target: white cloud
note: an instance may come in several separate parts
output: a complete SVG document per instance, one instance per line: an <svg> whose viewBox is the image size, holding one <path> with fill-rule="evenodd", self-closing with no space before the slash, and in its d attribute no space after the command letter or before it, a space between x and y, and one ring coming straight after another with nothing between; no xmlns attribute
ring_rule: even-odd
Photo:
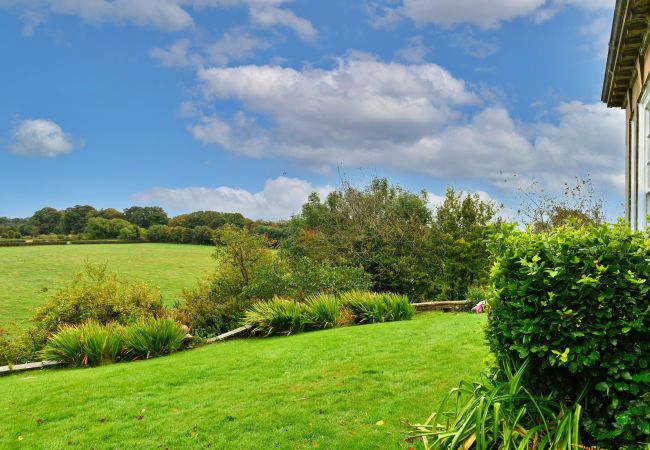
<svg viewBox="0 0 650 450"><path fill-rule="evenodd" d="M434 64L408 66L395 63L386 63L358 56L339 61L338 66L332 70L312 69L298 70L271 66L244 66L233 68L220 68L200 69L198 75L206 99L238 99L251 112L267 116L278 125L275 138L286 145L295 147L308 146L318 147L334 145L345 147L360 144L364 145L395 140L411 140L448 124L458 114L449 106L476 103L479 99L467 90L465 83L452 77L446 70Z"/></svg>
<svg viewBox="0 0 650 450"><path fill-rule="evenodd" d="M485 29L498 27L500 22L522 16L526 16L534 12L545 3L545 0L482 0L478 2L474 0L404 0L402 8L404 14L419 25L430 23L445 26L450 26L462 23L471 23Z"/></svg>
<svg viewBox="0 0 650 450"><path fill-rule="evenodd" d="M395 54L396 57L404 61L411 63L422 63L425 59L429 50L424 44L423 40L421 36L417 36L409 39L406 46L398 50Z"/></svg>
<svg viewBox="0 0 650 450"><path fill-rule="evenodd" d="M268 42L242 30L231 30L226 32L220 40L205 47L205 52L210 62L220 66L225 66L231 61L241 61L251 58L257 50L265 50L271 46Z"/></svg>
<svg viewBox="0 0 650 450"><path fill-rule="evenodd" d="M15 7L25 10L25 34L31 34L34 28L42 22L47 13L76 16L86 23L99 24L108 22L115 23L124 23L170 31L177 31L194 27L194 21L190 11L205 8L241 7L248 7L253 23L267 27L279 25L290 27L304 39L312 39L315 35L315 30L308 20L297 16L291 11L278 7L292 0L0 0L0 7Z"/></svg>
<svg viewBox="0 0 650 450"><path fill-rule="evenodd" d="M607 56L609 39L610 39L611 25L610 21L602 17L599 17L584 25L578 29L578 34L585 37L586 42L583 46L584 49L595 55L602 60L606 60Z"/></svg>
<svg viewBox="0 0 650 450"><path fill-rule="evenodd" d="M367 10L372 26L390 28L403 18L407 18L419 25L433 24L446 27L461 24L471 24L484 29L491 29L498 28L502 22L521 17L533 17L536 22L541 22L550 18L567 6L577 7L589 11L595 11L605 9L611 9L613 5L610 0L460 0L400 0L398 4L393 6L394 0L386 0L371 3Z"/></svg>
<svg viewBox="0 0 650 450"><path fill-rule="evenodd" d="M279 25L291 28L301 39L309 41L313 39L316 35L316 31L309 20L296 16L292 11L271 6L255 6L250 8L250 15L253 23L258 26L266 28L278 26Z"/></svg>
<svg viewBox="0 0 650 450"><path fill-rule="evenodd" d="M182 7L183 0L141 0L135 1L127 0L0 0L0 6L18 6L33 11L45 11L63 15L72 15L80 17L83 22L97 24L106 22L123 23L129 23L140 26L148 26L173 31L184 29L193 26L193 20L189 13Z"/></svg>
<svg viewBox="0 0 650 450"><path fill-rule="evenodd" d="M8 150L19 155L30 156L39 156L53 158L57 156L71 152L75 146L73 138L64 132L60 126L51 120L41 119L27 119L16 124L11 131L12 142L8 145Z"/></svg>
<svg viewBox="0 0 650 450"><path fill-rule="evenodd" d="M300 212L302 206L312 192L318 193L322 198L335 189L331 186L315 186L310 182L295 178L280 177L265 181L262 191L254 193L243 189L223 186L214 188L198 187L193 187L174 189L156 188L135 195L134 200L139 203L158 204L179 211L213 210L223 212L238 212L249 218L274 220L287 219L293 214Z"/></svg>
<svg viewBox="0 0 650 450"><path fill-rule="evenodd" d="M169 68L176 67L186 67L192 65L192 56L187 53L191 42L187 39L180 39L173 43L167 48L158 48L158 47L151 49L149 53L152 58L158 61L161 66Z"/></svg>
<svg viewBox="0 0 650 450"><path fill-rule="evenodd" d="M620 111L608 109L602 104L565 103L560 105L551 116L554 121L517 123L494 95L485 95L479 86L473 91L463 80L455 78L442 67L432 64L409 65L379 61L364 55L352 55L330 70L307 68L301 70L268 66L248 66L200 69L198 73L205 102L239 101L242 109L232 120L215 116L204 116L189 129L198 140L232 152L254 157L288 156L303 167L325 173L340 164L350 167L384 167L428 174L444 179L477 179L502 187L503 175L518 174L521 179L542 178L547 186L559 185L563 181L588 172L603 189L621 189L623 161L623 118Z"/></svg>

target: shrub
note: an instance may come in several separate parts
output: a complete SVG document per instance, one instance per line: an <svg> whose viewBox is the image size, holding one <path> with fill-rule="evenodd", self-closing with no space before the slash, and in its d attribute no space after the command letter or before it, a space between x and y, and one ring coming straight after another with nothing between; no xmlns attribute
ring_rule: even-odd
<svg viewBox="0 0 650 450"><path fill-rule="evenodd" d="M43 348L47 341L47 333L43 330L37 327L32 326L25 330L21 330L16 328L12 329L11 333L4 330L0 329L0 365L11 365L33 361L38 357L39 351Z"/></svg>
<svg viewBox="0 0 650 450"><path fill-rule="evenodd" d="M298 257L289 259L290 281L290 290L293 296L301 299L321 293L338 294L349 291L359 290L361 291L370 289L372 285L372 280L362 267L344 266L338 266L326 261L319 262L307 257Z"/></svg>
<svg viewBox="0 0 650 450"><path fill-rule="evenodd" d="M500 362L510 359L530 359L531 370L526 373L525 385L554 398L575 400L584 387L589 389L584 405L584 428L593 442L606 448L636 447L650 442L650 281L650 241L644 233L630 231L624 223L613 226L568 226L548 233L532 234L505 225L496 231L488 247L496 258L491 278L496 294L489 300L490 312L487 334L491 348Z"/></svg>
<svg viewBox="0 0 650 450"><path fill-rule="evenodd" d="M267 336L278 334L283 334L287 335L297 333L303 330L305 325L303 320L301 304L289 300L275 297L273 300L266 302L258 302L245 312L244 319L245 323L253 326L252 333Z"/></svg>
<svg viewBox="0 0 650 450"><path fill-rule="evenodd" d="M341 300L344 306L351 311L354 317L354 322L361 324L411 319L415 313L415 309L410 303L405 295L394 294L390 293L379 293L356 291L351 291L341 295Z"/></svg>
<svg viewBox="0 0 650 450"><path fill-rule="evenodd" d="M51 338L41 354L44 359L60 361L72 366L79 367L88 366L93 367L108 363L115 363L123 356L123 340L122 329L114 324L103 325L91 320L80 326L65 326Z"/></svg>
<svg viewBox="0 0 650 450"><path fill-rule="evenodd" d="M54 332L62 325L76 325L81 324L91 319L103 324L111 322L117 322L123 324L161 315L164 311L160 292L145 283L130 283L121 279L114 273L110 273L106 266L87 264L84 272L75 275L74 279L51 297L42 307L38 308L33 319L37 326L48 332Z"/></svg>
<svg viewBox="0 0 650 450"><path fill-rule="evenodd" d="M341 313L339 302L336 297L330 294L320 294L315 296L309 297L303 306L303 319L308 329L326 329L336 327Z"/></svg>
<svg viewBox="0 0 650 450"><path fill-rule="evenodd" d="M186 334L181 325L170 319L151 319L140 323L133 324L125 328L124 344L129 357L133 359L148 359L172 353L178 350L181 346Z"/></svg>

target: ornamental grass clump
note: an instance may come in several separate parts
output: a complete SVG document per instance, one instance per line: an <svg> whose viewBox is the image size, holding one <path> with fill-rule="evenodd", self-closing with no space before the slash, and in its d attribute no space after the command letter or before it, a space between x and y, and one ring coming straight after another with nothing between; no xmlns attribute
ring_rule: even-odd
<svg viewBox="0 0 650 450"><path fill-rule="evenodd" d="M566 226L547 233L529 233L508 225L498 228L489 242L489 248L496 261L490 278L495 292L488 301L490 312L486 333L490 346L498 362L530 360L530 368L520 382L535 394L559 401L578 402L581 391L587 391L584 397L582 423L587 444L608 448L646 448L650 441L650 240L645 232L632 232L625 223L612 226Z"/></svg>
<svg viewBox="0 0 650 450"><path fill-rule="evenodd" d="M130 359L147 359L170 354L178 350L181 346L185 337L186 333L178 323L170 319L163 318L161 319L153 319L134 324L126 328L124 341L125 349Z"/></svg>
<svg viewBox="0 0 650 450"><path fill-rule="evenodd" d="M388 293L378 293L359 291L351 291L341 295L341 302L354 316L355 323L362 324L366 324L411 319L415 313L415 309L410 303L407 296L398 294Z"/></svg>
<svg viewBox="0 0 650 450"><path fill-rule="evenodd" d="M300 332L304 329L305 323L302 313L302 304L283 298L276 297L271 300L266 302L257 302L251 308L247 310L244 316L244 322L253 326L252 333L267 336L278 334L288 335Z"/></svg>
<svg viewBox="0 0 650 450"><path fill-rule="evenodd" d="M101 325L94 321L88 321L84 324L76 327L64 326L56 335L51 338L41 354L44 359L59 361L71 366L80 367L88 366L93 367L118 361L124 356L123 339L123 331L121 327L115 324Z"/></svg>
<svg viewBox="0 0 650 450"><path fill-rule="evenodd" d="M580 433L580 422L582 407L578 401L569 407L562 402L547 396L541 396L531 393L523 384L530 363L527 359L518 369L509 361L503 362L500 376L473 383L462 381L458 388L453 389L442 402L437 412L433 413L425 423L413 425L412 439L419 438L426 450L487 449L512 450L529 449L573 450L583 448Z"/></svg>
<svg viewBox="0 0 650 450"><path fill-rule="evenodd" d="M341 315L341 308L337 299L334 295L326 294L320 294L308 298L303 305L303 319L307 328L314 330L333 328L336 326Z"/></svg>

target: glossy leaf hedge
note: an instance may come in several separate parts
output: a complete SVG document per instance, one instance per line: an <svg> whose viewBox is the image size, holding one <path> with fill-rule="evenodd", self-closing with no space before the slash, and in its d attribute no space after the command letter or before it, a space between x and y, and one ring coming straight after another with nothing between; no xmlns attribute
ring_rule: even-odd
<svg viewBox="0 0 650 450"><path fill-rule="evenodd" d="M623 223L613 226L589 227L566 227L547 233L535 234L504 225L494 233L489 245L496 262L490 278L496 291L489 302L490 318L487 328L488 341L499 362L510 358L531 359L527 383L530 390L564 399L573 399L586 385L589 390L584 401L583 428L593 442L607 448L645 448L650 440L650 241L645 233L631 231Z"/></svg>

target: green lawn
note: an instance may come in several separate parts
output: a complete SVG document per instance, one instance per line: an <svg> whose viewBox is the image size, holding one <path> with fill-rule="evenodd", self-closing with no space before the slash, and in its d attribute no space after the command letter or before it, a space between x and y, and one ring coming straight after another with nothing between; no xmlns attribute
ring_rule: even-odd
<svg viewBox="0 0 650 450"><path fill-rule="evenodd" d="M189 287L206 270L214 267L214 261L210 256L214 249L209 246L202 246L171 244L115 244L15 247L0 247L0 326L12 320L21 320L31 316L31 310L44 302L48 295L43 289L53 290L59 287L75 273L83 269L84 261L108 264L110 268L122 274L129 279L149 281L160 287L165 303L173 304L183 286Z"/></svg>
<svg viewBox="0 0 650 450"><path fill-rule="evenodd" d="M406 448L400 418L416 421L425 420L448 390L462 378L476 378L487 353L481 330L482 317L477 315L430 313L409 321L350 327L277 338L240 340L217 344L155 360L119 364L92 369L71 369L34 372L0 378L0 448L63 448L69 445L89 449L159 448L270 449L377 449Z"/></svg>

